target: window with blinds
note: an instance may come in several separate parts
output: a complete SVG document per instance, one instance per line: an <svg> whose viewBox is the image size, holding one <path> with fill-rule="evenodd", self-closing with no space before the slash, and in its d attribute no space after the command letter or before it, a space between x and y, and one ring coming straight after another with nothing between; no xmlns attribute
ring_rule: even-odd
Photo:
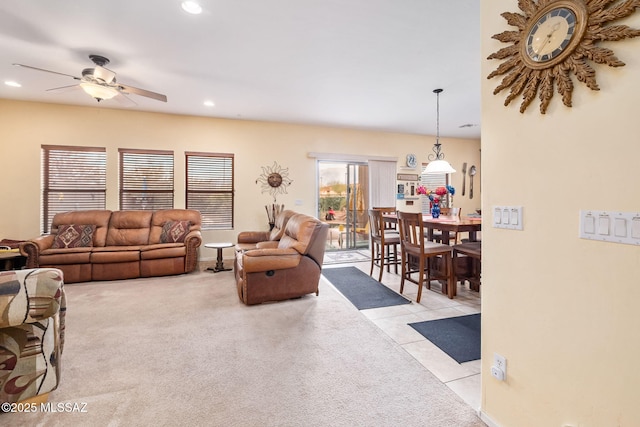
<svg viewBox="0 0 640 427"><path fill-rule="evenodd" d="M43 233L48 233L54 215L61 212L80 210L106 209L106 149L102 147L81 147L42 145L42 213L41 217Z"/></svg>
<svg viewBox="0 0 640 427"><path fill-rule="evenodd" d="M202 229L233 229L234 207L234 154L186 152L186 208L201 211Z"/></svg>
<svg viewBox="0 0 640 427"><path fill-rule="evenodd" d="M172 209L174 204L174 160L173 151L150 150L119 149L120 161L120 210L149 210Z"/></svg>
<svg viewBox="0 0 640 427"><path fill-rule="evenodd" d="M420 174L420 184L427 188L428 190L433 191L438 187L442 187L448 185L449 181L449 175L445 173L440 174ZM421 209L423 214L430 214L430 201L428 197L421 197L422 203ZM448 194L447 197L451 197Z"/></svg>

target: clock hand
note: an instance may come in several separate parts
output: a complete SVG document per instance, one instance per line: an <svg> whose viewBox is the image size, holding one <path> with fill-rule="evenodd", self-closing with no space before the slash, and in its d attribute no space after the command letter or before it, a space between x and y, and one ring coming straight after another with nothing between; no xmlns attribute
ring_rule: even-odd
<svg viewBox="0 0 640 427"><path fill-rule="evenodd" d="M554 33L560 28L560 23L556 23L551 27L550 31L545 37L542 42L538 45L538 49L534 49L534 53L538 55L539 55L546 45L550 43Z"/></svg>

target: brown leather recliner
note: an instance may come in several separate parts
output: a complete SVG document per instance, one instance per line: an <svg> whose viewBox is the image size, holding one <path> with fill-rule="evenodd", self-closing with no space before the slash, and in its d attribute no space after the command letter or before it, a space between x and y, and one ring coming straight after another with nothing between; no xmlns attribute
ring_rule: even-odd
<svg viewBox="0 0 640 427"><path fill-rule="evenodd" d="M247 251L236 251L235 274L239 298L247 305L258 304L263 302L283 300L302 296L311 293L318 293L318 288L328 231L328 224L324 223L313 217L302 214L295 214L288 221L283 234L276 248L259 248Z"/></svg>
<svg viewBox="0 0 640 427"><path fill-rule="evenodd" d="M290 210L284 210L278 214L275 220L274 227L271 231L246 231L238 233L236 251L244 251L254 249L262 242L278 242L283 235L288 221L297 212ZM277 243L274 243L272 247L277 247Z"/></svg>

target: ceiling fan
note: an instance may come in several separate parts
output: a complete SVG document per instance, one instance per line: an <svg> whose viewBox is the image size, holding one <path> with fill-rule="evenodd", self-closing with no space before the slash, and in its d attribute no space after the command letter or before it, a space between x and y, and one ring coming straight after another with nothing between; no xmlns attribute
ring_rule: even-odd
<svg viewBox="0 0 640 427"><path fill-rule="evenodd" d="M167 102L166 95L161 94L116 82L116 73L104 67L110 62L106 57L99 55L92 54L88 56L95 64L95 68L85 68L82 72L82 78L67 74L35 67L27 65L14 63L14 65L40 71L67 76L79 81L79 84L59 88L47 89L54 90L79 86L88 94L98 101L108 100L118 95L134 94L158 100L163 102Z"/></svg>

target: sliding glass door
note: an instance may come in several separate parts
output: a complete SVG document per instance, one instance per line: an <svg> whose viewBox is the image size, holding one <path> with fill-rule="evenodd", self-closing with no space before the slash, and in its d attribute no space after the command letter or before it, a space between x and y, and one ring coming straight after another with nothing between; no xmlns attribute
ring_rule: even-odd
<svg viewBox="0 0 640 427"><path fill-rule="evenodd" d="M341 250L361 248L367 248L369 240L368 213L367 214L369 196L368 181L368 168L367 163L332 161L318 161L318 186L319 190L318 205L318 217L330 225L329 238L327 242L327 250Z"/></svg>

